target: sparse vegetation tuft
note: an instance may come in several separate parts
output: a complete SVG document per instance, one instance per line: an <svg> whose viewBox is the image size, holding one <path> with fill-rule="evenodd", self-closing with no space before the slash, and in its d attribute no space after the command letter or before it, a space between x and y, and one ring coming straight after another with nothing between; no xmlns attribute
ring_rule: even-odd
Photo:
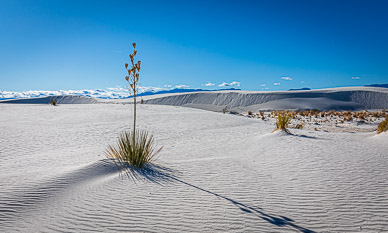
<svg viewBox="0 0 388 233"><path fill-rule="evenodd" d="M288 128L303 129L312 129L312 125L319 126L316 130L322 129L325 131L335 129L335 127L339 127L344 131L351 132L355 130L359 131L356 126L360 124L374 124L377 122L381 122L381 118L385 118L388 114L387 114L385 109L378 111L353 111L349 110L345 111L334 111L336 110L324 111L326 110L319 111L315 109L292 111L289 110L265 112L261 110L257 113L248 114L248 117L251 117L264 120L268 119L269 121L271 118L277 121L284 118L278 117L279 113L283 117L288 115L290 123L292 120L292 125ZM282 125L277 122L276 125L276 130L280 129L277 124ZM365 132L367 130L361 129ZM330 125L332 128L328 128Z"/></svg>
<svg viewBox="0 0 388 233"><path fill-rule="evenodd" d="M378 126L377 131L378 134L384 132L388 130L388 115L386 115L385 118L385 120L381 122Z"/></svg>
<svg viewBox="0 0 388 233"><path fill-rule="evenodd" d="M295 128L296 129L303 129L304 126L303 123L300 123L296 125Z"/></svg>
<svg viewBox="0 0 388 233"><path fill-rule="evenodd" d="M54 97L50 99L50 105L57 106L57 99L58 98Z"/></svg>
<svg viewBox="0 0 388 233"><path fill-rule="evenodd" d="M290 133L290 132L287 128L289 124L290 123L292 118L290 113L288 112L282 112L278 111L277 113L276 122L276 129L273 131L282 130L285 132Z"/></svg>
<svg viewBox="0 0 388 233"><path fill-rule="evenodd" d="M222 111L224 115L226 113L228 112L228 106L225 106L225 109L224 107Z"/></svg>

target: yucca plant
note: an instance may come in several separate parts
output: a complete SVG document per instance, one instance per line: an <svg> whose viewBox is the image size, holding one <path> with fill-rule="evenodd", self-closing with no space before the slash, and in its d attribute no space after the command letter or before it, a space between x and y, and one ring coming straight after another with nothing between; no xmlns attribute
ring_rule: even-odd
<svg viewBox="0 0 388 233"><path fill-rule="evenodd" d="M290 123L292 118L291 119L291 114L288 112L283 112L277 111L276 125L276 129L272 132L274 132L278 130L282 130L287 133L291 133L290 132L287 128L289 124Z"/></svg>
<svg viewBox="0 0 388 233"><path fill-rule="evenodd" d="M109 146L106 154L108 158L116 159L117 163L121 168L125 170L131 165L137 168L142 168L151 162L156 159L156 155L160 152L162 148L155 150L154 141L153 135L144 130L137 130L135 135L133 131L127 131L120 134L116 147ZM135 137L135 140L132 139Z"/></svg>
<svg viewBox="0 0 388 233"><path fill-rule="evenodd" d="M385 120L381 122L378 126L377 131L378 134L384 132L388 130L388 114L385 118Z"/></svg>
<svg viewBox="0 0 388 233"><path fill-rule="evenodd" d="M131 67L129 67L128 63L125 63L125 67L128 73L125 79L130 85L129 91L133 96L134 111L133 122L133 129L130 131L126 131L119 135L118 141L116 146L109 146L106 152L107 158L113 158L116 163L125 171L130 171L126 168L142 168L154 160L162 148L155 151L153 135L148 133L146 130L136 130L136 99L138 91L139 72L140 70L141 61L135 62L134 58L137 54L136 43L133 43L133 53L129 55L131 63Z"/></svg>

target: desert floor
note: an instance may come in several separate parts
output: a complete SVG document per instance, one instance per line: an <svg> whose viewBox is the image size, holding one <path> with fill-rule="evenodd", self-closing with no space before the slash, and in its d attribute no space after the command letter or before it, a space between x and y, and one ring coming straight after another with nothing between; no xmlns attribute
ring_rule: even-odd
<svg viewBox="0 0 388 233"><path fill-rule="evenodd" d="M279 132L271 133L274 129L274 122L234 115L181 107L150 105L138 105L138 125L153 132L158 145L164 147L158 159L152 167L138 173L134 181L123 175L111 161L106 159L104 152L109 144L114 144L119 133L132 125L132 105L114 104L65 104L57 106L25 104L0 104L0 232L229 232L388 232L388 133L377 135L373 132L329 132L306 129L301 130L291 129L293 136Z"/></svg>

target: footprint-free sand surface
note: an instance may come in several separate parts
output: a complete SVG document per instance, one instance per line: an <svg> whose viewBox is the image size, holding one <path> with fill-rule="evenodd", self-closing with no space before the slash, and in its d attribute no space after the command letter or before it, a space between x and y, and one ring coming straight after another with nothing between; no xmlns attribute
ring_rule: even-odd
<svg viewBox="0 0 388 233"><path fill-rule="evenodd" d="M146 128L154 133L157 144L164 147L157 161L148 169L138 173L134 181L123 176L113 163L105 158L104 152L108 145L115 143L118 134L132 125L132 105L114 104L72 104L55 106L30 104L0 104L0 232L388 232L388 133L377 135L373 132L354 133L301 130L290 130L295 135L289 135L279 132L271 133L274 128L273 122L233 115L175 106L138 105L138 123L140 128Z"/></svg>

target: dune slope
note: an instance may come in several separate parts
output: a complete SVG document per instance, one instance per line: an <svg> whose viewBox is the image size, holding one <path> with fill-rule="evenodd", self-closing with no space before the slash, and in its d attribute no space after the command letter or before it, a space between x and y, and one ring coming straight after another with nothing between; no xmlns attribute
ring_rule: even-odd
<svg viewBox="0 0 388 233"><path fill-rule="evenodd" d="M230 110L241 111L253 110L251 111L266 110L297 109L342 110L352 110L379 109L388 108L388 90L383 88L359 87L353 88L336 88L317 90L297 91L275 92L258 92L236 91L198 93L190 93L146 100L145 103L152 104L182 106L206 109L219 111L227 106Z"/></svg>
<svg viewBox="0 0 388 233"><path fill-rule="evenodd" d="M83 96L67 95L62 95L64 96L53 96L37 98L20 99L4 100L0 101L0 103L21 104L49 104L52 98L53 98L57 99L57 103L60 104L92 104L101 102L97 99Z"/></svg>
<svg viewBox="0 0 388 233"><path fill-rule="evenodd" d="M255 119L194 109L168 106L139 105L139 128L147 128L154 132L156 142L164 148L155 166L138 174L135 182L121 175L111 161L105 159L104 154L107 145L115 142L118 133L129 127L131 120L130 106L109 104L87 105L61 105L57 107L46 105L8 105L0 105L0 212L0 232L213 232L388 232L388 179L387 134L376 136L372 133L331 133L302 130L293 130L294 136L281 133L269 133L275 128L272 124Z"/></svg>

